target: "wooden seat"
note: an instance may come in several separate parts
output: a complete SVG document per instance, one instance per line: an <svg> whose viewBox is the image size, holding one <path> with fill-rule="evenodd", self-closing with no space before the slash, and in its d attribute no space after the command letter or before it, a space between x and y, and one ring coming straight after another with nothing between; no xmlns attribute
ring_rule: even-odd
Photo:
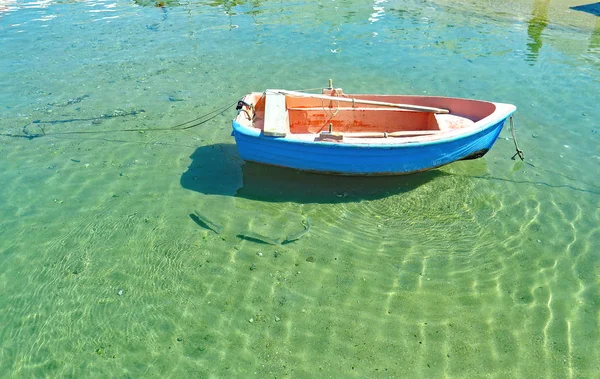
<svg viewBox="0 0 600 379"><path fill-rule="evenodd" d="M279 137L285 137L289 131L289 116L286 107L286 99L285 95L275 92L270 92L266 91L263 134L266 136Z"/></svg>
<svg viewBox="0 0 600 379"><path fill-rule="evenodd" d="M460 129L465 129L473 126L475 123L473 120L463 117L455 115L445 114L436 114L435 117L437 121L439 129L442 131L448 131Z"/></svg>

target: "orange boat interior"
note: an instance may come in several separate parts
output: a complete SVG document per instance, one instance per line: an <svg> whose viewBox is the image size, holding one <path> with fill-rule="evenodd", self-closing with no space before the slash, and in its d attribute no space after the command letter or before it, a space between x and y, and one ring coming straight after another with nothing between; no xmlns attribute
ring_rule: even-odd
<svg viewBox="0 0 600 379"><path fill-rule="evenodd" d="M330 94L356 99L399 104L407 104L448 109L451 113L441 114L416 110L409 110L380 105L364 104L306 97L285 96L285 106L282 98L281 112L286 114L281 116L280 136L299 134L315 134L331 132L341 135L354 135L368 137L387 136L391 133L395 137L425 134L432 134L471 127L476 122L493 113L496 107L493 103L483 101L437 97L399 96L389 95L345 95L339 90L333 90ZM270 100L264 93L251 93L244 98L245 103L252 104L252 109L243 110L238 117L238 122L262 130L267 134L265 127L265 116L266 102ZM270 121L267 121L267 128L271 128Z"/></svg>

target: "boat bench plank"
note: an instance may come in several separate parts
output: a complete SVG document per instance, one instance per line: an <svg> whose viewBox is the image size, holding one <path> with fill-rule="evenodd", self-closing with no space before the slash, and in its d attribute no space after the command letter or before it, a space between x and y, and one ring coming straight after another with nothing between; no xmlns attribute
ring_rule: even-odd
<svg viewBox="0 0 600 379"><path fill-rule="evenodd" d="M263 133L265 136L280 137L285 137L289 130L289 120L288 112L286 108L286 98L284 94L266 91L266 99L264 117L264 124Z"/></svg>

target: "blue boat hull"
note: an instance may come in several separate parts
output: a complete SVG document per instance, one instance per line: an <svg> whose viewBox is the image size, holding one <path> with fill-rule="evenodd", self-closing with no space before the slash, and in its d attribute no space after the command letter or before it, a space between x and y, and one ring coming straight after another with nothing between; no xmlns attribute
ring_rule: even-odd
<svg viewBox="0 0 600 379"><path fill-rule="evenodd" d="M250 130L233 121L233 132L241 159L249 161L307 171L345 175L393 175L408 174L427 170L445 165L459 160L477 158L482 156L491 149L510 114L494 124L485 126L472 133L449 139L419 143L377 144L342 144L318 141L311 142L264 136L260 131Z"/></svg>

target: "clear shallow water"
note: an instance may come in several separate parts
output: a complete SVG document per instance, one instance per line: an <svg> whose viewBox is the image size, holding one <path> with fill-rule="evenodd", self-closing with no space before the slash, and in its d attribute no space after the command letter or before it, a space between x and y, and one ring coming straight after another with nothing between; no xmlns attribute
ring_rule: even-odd
<svg viewBox="0 0 600 379"><path fill-rule="evenodd" d="M0 181L0 252L3 263L0 269L0 374L4 377L59 376L342 377L593 377L600 370L598 345L600 212L598 94L600 62L598 17L536 2L512 7L426 2L224 2L170 3L165 9L141 2L2 2L0 17ZM515 150L507 130L487 157L404 178L339 178L304 174L241 162L230 135L231 109L202 126L185 131L119 132L124 129L167 128L205 114L250 92L271 87L297 89L320 87L330 78L348 92L437 94L516 103L518 139L531 166L509 160ZM301 233L309 217L311 229L297 241L283 245L263 244L252 235L274 240ZM197 224L189 215L195 211L218 228L219 234ZM31 140L17 136L46 133Z"/></svg>

